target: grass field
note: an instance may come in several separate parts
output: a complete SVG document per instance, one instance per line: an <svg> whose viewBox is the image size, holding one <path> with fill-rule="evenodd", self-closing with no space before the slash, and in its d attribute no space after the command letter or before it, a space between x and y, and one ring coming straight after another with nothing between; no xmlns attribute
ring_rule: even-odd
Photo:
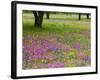
<svg viewBox="0 0 100 80"><path fill-rule="evenodd" d="M50 14L50 19L46 19L44 15L44 17L43 21L42 28L38 28L34 27L34 17L32 13L23 13L23 69L31 69L46 68L71 67L77 67L90 66L91 64L91 58L90 45L91 47L90 40L90 19L88 20L84 17L87 17L83 15L81 21L78 20L78 15L74 14L75 15L65 14Z"/></svg>

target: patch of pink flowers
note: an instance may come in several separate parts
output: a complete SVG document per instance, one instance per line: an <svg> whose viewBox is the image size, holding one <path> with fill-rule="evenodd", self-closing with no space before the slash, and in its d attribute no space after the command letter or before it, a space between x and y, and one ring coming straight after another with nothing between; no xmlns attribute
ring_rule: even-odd
<svg viewBox="0 0 100 80"><path fill-rule="evenodd" d="M64 64L63 63L58 61L59 62L50 63L48 64L48 68L59 68L64 67Z"/></svg>
<svg viewBox="0 0 100 80"><path fill-rule="evenodd" d="M88 64L91 60L91 58L83 53L81 50L82 46L81 43L78 42L74 44L74 46L72 47L66 43L65 44L59 41L54 38L53 40L53 38L49 39L44 37L44 38L33 37L29 36L25 36L23 39L23 65L25 65L23 69L28 69L32 68L30 69L39 68L60 68L65 67L69 65L70 67L70 64L74 64L74 66L77 66L74 60L76 60L76 63L78 59L79 62L79 60L83 62L81 64L81 62L77 65L81 66L79 65L83 65L87 62ZM77 53L79 54L74 55L74 53L78 52ZM76 58L77 56L77 59Z"/></svg>

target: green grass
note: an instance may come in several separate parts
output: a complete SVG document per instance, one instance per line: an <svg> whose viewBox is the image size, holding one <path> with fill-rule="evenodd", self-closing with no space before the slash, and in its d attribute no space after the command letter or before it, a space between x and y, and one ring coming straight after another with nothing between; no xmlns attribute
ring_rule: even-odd
<svg viewBox="0 0 100 80"><path fill-rule="evenodd" d="M43 21L42 28L40 29L34 27L34 18L32 14L30 15L26 15L26 14L22 17L24 17L23 22L23 26L24 34L28 34L26 33L32 34L36 32L40 32L41 33L46 32L44 33L55 32L62 33L67 32L71 32L80 33L81 31L85 31L90 30L90 23L88 22L87 26L86 23L83 21L67 21L69 22L65 21L57 22L52 22L48 20L44 19ZM29 17L31 18L26 18ZM58 17L57 15L56 17Z"/></svg>
<svg viewBox="0 0 100 80"><path fill-rule="evenodd" d="M88 19L88 21L84 19L85 20L79 21L68 21L71 19L64 20L66 21L57 22L53 22L49 21L49 20L53 18L52 17L54 17L54 14L51 14L51 17L48 21L47 19L44 19L43 21L42 28L38 28L34 27L34 18L33 14L30 13L26 14L27 13L23 14L23 34L24 36L29 35L35 36L38 35L40 37L48 36L51 35L55 37L56 36L57 38L62 40L63 38L63 42L66 42L70 44L71 45L75 43L76 42L80 42L84 45L90 44L90 39L85 37L83 34L80 33L85 32L90 32L90 22ZM55 18L57 18L59 19L59 17L63 17L62 18L66 15L58 16L62 14L57 14L59 15L55 15ZM69 15L72 19L73 18L71 14L71 16ZM74 14L73 16L75 16ZM75 20L75 17L74 18Z"/></svg>

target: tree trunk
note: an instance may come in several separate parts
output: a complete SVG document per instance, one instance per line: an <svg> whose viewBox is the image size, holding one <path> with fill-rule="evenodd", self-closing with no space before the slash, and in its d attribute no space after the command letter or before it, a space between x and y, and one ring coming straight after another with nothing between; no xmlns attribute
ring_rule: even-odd
<svg viewBox="0 0 100 80"><path fill-rule="evenodd" d="M87 14L87 19L89 19L89 14Z"/></svg>
<svg viewBox="0 0 100 80"><path fill-rule="evenodd" d="M35 21L34 26L37 27L41 28L42 26L43 18L44 12L40 11L32 11L34 15L35 19Z"/></svg>
<svg viewBox="0 0 100 80"><path fill-rule="evenodd" d="M79 19L77 20L81 20L81 13L79 13Z"/></svg>
<svg viewBox="0 0 100 80"><path fill-rule="evenodd" d="M46 14L48 20L50 17L50 13L48 12Z"/></svg>

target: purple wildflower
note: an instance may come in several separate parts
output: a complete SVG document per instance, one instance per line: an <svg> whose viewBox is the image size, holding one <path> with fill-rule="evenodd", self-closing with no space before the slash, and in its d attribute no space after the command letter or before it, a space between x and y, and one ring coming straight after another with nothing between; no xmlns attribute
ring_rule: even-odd
<svg viewBox="0 0 100 80"><path fill-rule="evenodd" d="M60 62L56 62L54 63L50 63L48 64L48 68L59 68L64 67L64 64Z"/></svg>
<svg viewBox="0 0 100 80"><path fill-rule="evenodd" d="M49 60L53 60L54 58L54 56L49 54L50 55L46 55L45 58Z"/></svg>
<svg viewBox="0 0 100 80"><path fill-rule="evenodd" d="M91 61L91 57L87 56L86 55L83 59L86 61L90 62Z"/></svg>
<svg viewBox="0 0 100 80"><path fill-rule="evenodd" d="M33 61L35 59L44 59L44 56L40 55L33 55L32 57Z"/></svg>
<svg viewBox="0 0 100 80"><path fill-rule="evenodd" d="M85 54L81 52L80 51L77 55L78 58L83 59L85 56Z"/></svg>
<svg viewBox="0 0 100 80"><path fill-rule="evenodd" d="M58 52L59 48L54 48L54 51L57 52Z"/></svg>
<svg viewBox="0 0 100 80"><path fill-rule="evenodd" d="M42 43L43 46L47 48L49 45L49 41L48 40L44 40Z"/></svg>
<svg viewBox="0 0 100 80"><path fill-rule="evenodd" d="M41 54L44 54L46 50L42 48L38 48L40 49L35 49L34 52L34 54L39 54L37 55Z"/></svg>
<svg viewBox="0 0 100 80"><path fill-rule="evenodd" d="M51 44L49 47L48 45L48 50L52 50L53 48L53 46Z"/></svg>
<svg viewBox="0 0 100 80"><path fill-rule="evenodd" d="M79 43L77 43L73 46L78 50L82 49L81 48L81 44Z"/></svg>

